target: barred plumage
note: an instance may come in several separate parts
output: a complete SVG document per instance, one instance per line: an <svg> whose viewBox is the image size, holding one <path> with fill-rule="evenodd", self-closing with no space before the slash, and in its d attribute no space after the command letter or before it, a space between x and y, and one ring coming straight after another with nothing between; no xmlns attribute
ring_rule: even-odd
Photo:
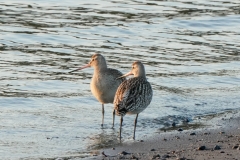
<svg viewBox="0 0 240 160"><path fill-rule="evenodd" d="M109 103L113 103L114 98L116 91L118 87L125 79L125 78L117 78L123 75L121 72L115 69L107 68L107 64L105 58L100 54L94 54L91 58L90 62L86 65L82 67L72 71L71 72L83 69L89 67L94 67L94 72L90 86L91 87L91 91L92 93L95 97L102 105L102 124L101 124L103 127L104 119L104 104Z"/></svg>
<svg viewBox="0 0 240 160"><path fill-rule="evenodd" d="M138 61L133 63L131 72L123 76L122 77L134 74L134 78L132 78L128 80L126 80L119 86L115 95L114 102L114 113L115 113L119 116L121 116L120 127L122 124L123 116L127 114L137 114L135 121L134 132L133 140L134 138L135 140L135 133L138 114L144 110L150 103L152 99L153 92L150 84L147 80L145 74L145 70L143 64ZM121 137L121 126L120 128L120 139Z"/></svg>
<svg viewBox="0 0 240 160"><path fill-rule="evenodd" d="M124 116L126 114L136 114L141 112L150 104L152 97L152 89L150 84L146 79L145 77L135 77L133 78L132 78L123 82L119 87L115 95L114 105L116 112L116 114L120 116Z"/></svg>

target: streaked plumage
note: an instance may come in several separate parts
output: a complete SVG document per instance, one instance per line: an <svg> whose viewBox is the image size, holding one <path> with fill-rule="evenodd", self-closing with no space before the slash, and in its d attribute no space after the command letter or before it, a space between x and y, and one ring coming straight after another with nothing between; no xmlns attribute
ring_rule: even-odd
<svg viewBox="0 0 240 160"><path fill-rule="evenodd" d="M135 134L136 126L138 115L141 112L149 105L152 99L153 92L150 84L147 80L146 78L145 71L144 67L142 63L138 61L137 61L132 64L132 70L128 73L120 77L123 77L134 74L134 77L128 80L125 80L118 88L115 95L114 102L114 109L115 113L119 116L121 116L120 127L120 140L121 138L121 129L123 118L124 115L129 114L137 114L135 121L133 139L135 139Z"/></svg>
<svg viewBox="0 0 240 160"><path fill-rule="evenodd" d="M116 91L118 87L125 79L126 78L122 78L118 79L118 77L122 76L123 74L119 71L115 69L107 68L107 64L105 58L100 54L94 54L91 58L90 62L86 65L82 67L72 71L71 72L83 69L89 67L93 67L94 69L94 73L90 84L91 90L92 93L95 97L102 105L102 125L103 127L104 119L104 104L109 103L113 103L114 98Z"/></svg>

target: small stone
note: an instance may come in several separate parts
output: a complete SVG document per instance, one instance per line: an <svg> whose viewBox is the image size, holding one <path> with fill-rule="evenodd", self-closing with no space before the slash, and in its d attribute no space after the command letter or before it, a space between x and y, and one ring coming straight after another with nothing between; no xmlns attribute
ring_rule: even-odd
<svg viewBox="0 0 240 160"><path fill-rule="evenodd" d="M207 148L205 146L201 146L197 149L200 150L205 150Z"/></svg>
<svg viewBox="0 0 240 160"><path fill-rule="evenodd" d="M155 151L155 149L151 149L150 151Z"/></svg>
<svg viewBox="0 0 240 160"><path fill-rule="evenodd" d="M235 145L231 148L233 149L237 149L239 146L240 145Z"/></svg>
<svg viewBox="0 0 240 160"><path fill-rule="evenodd" d="M127 153L129 152L123 151L117 154L123 155L126 155L130 153Z"/></svg>
<svg viewBox="0 0 240 160"><path fill-rule="evenodd" d="M165 138L162 140L167 141L167 139Z"/></svg>
<svg viewBox="0 0 240 160"><path fill-rule="evenodd" d="M222 153L226 153L223 151L219 152Z"/></svg>
<svg viewBox="0 0 240 160"><path fill-rule="evenodd" d="M177 158L177 160L188 160L184 157L180 158Z"/></svg>
<svg viewBox="0 0 240 160"><path fill-rule="evenodd" d="M220 132L218 133L220 134L224 134L226 133L222 131Z"/></svg>
<svg viewBox="0 0 240 160"><path fill-rule="evenodd" d="M140 140L140 142L145 142L142 140Z"/></svg>
<svg viewBox="0 0 240 160"><path fill-rule="evenodd" d="M179 128L178 131L183 131L183 129L181 128Z"/></svg>
<svg viewBox="0 0 240 160"><path fill-rule="evenodd" d="M212 149L216 150L220 150L221 148L221 147L217 145Z"/></svg>
<svg viewBox="0 0 240 160"><path fill-rule="evenodd" d="M30 5L28 5L28 8L32 8L32 6Z"/></svg>
<svg viewBox="0 0 240 160"><path fill-rule="evenodd" d="M206 132L203 134L206 135L211 134Z"/></svg>
<svg viewBox="0 0 240 160"><path fill-rule="evenodd" d="M175 121L174 123L173 121L172 126L175 127L176 125Z"/></svg>
<svg viewBox="0 0 240 160"><path fill-rule="evenodd" d="M162 158L170 158L170 156L166 154L167 155L163 155Z"/></svg>
<svg viewBox="0 0 240 160"><path fill-rule="evenodd" d="M112 148L112 150L115 150L115 148Z"/></svg>
<svg viewBox="0 0 240 160"><path fill-rule="evenodd" d="M190 133L190 135L196 135L196 133L192 132L194 133Z"/></svg>
<svg viewBox="0 0 240 160"><path fill-rule="evenodd" d="M132 159L138 159L136 156L132 155L131 158Z"/></svg>
<svg viewBox="0 0 240 160"><path fill-rule="evenodd" d="M157 155L153 155L152 159L160 158L160 155L158 153Z"/></svg>

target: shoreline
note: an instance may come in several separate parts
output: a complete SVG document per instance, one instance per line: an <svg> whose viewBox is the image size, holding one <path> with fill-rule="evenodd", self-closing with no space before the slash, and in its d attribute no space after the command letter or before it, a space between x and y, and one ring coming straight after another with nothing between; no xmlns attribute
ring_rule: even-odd
<svg viewBox="0 0 240 160"><path fill-rule="evenodd" d="M227 111L224 113L208 115L200 122L204 125L197 129L190 129L181 131L177 131L181 126L174 127L175 130L171 130L166 132L162 131L150 137L145 140L138 140L111 148L102 149L91 152L93 153L91 157L87 157L86 159L141 159L145 160L147 159L186 160L194 159L195 160L211 159L226 160L228 159L235 160L239 159L240 155L240 111Z"/></svg>

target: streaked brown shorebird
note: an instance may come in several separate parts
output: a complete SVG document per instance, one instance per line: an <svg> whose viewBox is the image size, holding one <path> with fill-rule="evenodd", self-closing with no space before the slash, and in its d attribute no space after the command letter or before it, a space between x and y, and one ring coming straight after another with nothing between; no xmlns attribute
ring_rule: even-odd
<svg viewBox="0 0 240 160"><path fill-rule="evenodd" d="M109 103L113 103L114 98L116 91L118 87L125 79L124 77L120 78L117 78L123 75L121 72L115 69L108 68L107 65L105 58L100 54L94 54L91 58L90 62L86 65L75 70L68 72L70 73L76 71L81 70L85 68L92 67L94 68L94 71L90 86L91 87L91 91L92 93L95 97L102 105L102 122L101 126L103 126L104 122L104 104Z"/></svg>
<svg viewBox="0 0 240 160"><path fill-rule="evenodd" d="M134 75L134 77L121 83L116 92L114 100L114 109L113 113L115 117L115 111L118 116L121 116L120 121L120 140L121 138L121 133L123 118L124 115L129 114L136 114L135 122L134 125L134 129L133 138L135 141L135 134L137 122L137 120L139 113L143 111L150 103L152 99L153 93L150 83L148 82L145 74L145 70L144 66L141 62L137 61L132 64L132 68L130 72L118 78L120 78L125 77L130 75ZM114 126L114 121L113 124Z"/></svg>

